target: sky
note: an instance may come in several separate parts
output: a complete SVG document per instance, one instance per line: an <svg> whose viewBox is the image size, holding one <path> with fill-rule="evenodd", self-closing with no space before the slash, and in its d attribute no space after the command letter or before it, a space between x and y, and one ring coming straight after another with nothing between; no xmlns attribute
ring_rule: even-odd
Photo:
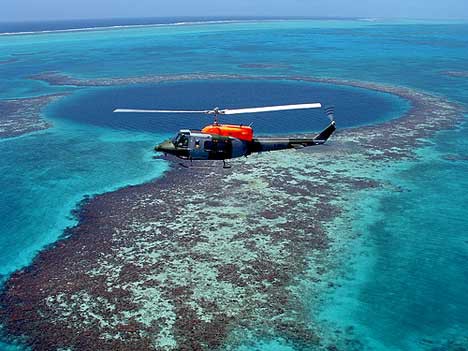
<svg viewBox="0 0 468 351"><path fill-rule="evenodd" d="M81 18L85 19L127 17L158 17L181 16L296 16L319 17L367 17L445 19L468 19L468 0L163 0L13 0L1 0L0 21L56 20L75 19Z"/></svg>

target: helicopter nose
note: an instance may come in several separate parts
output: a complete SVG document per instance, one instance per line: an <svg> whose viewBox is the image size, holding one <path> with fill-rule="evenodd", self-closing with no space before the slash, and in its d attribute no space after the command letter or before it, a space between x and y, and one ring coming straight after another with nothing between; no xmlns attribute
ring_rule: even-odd
<svg viewBox="0 0 468 351"><path fill-rule="evenodd" d="M155 147L155 151L158 152L169 153L174 153L175 149L175 147L173 143L169 140L167 140L160 144L159 144Z"/></svg>

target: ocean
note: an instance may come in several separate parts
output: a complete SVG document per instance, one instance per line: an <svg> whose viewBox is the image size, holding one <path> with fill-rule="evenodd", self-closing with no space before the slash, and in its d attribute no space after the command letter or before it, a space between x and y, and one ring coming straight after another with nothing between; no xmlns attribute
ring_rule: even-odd
<svg viewBox="0 0 468 351"><path fill-rule="evenodd" d="M73 211L85 197L162 177L169 167L168 161L153 158L152 147L182 128L199 128L211 121L205 116L191 117L116 115L111 112L116 107L194 109L256 106L317 101L334 106L339 128L353 128L382 123L398 117L411 107L409 102L397 96L366 89L298 80L301 76L372 82L421 90L468 107L468 23L460 22L318 19L169 18L162 19L109 20L6 24L0 26L0 101L27 99L53 94L67 94L46 107L42 114L53 128L11 138L0 139L0 251L0 273L4 283L12 272L27 267L37 253L60 238L66 228L77 223ZM323 292L320 307L311 311L311 320L322 323L325 331L347 330L343 338L358 340L344 349L393 350L444 350L468 347L467 261L468 255L467 221L468 126L464 122L454 130L439 132L417 151L419 159L389 164L382 177L404 191L369 190L350 207L352 231L359 234L359 239L352 240L337 261L344 260L335 275L333 287ZM237 117L228 122L252 124L258 134L300 133L319 130L328 120L319 112L296 112ZM288 340L258 340L256 345L241 348L267 350L292 348ZM155 83L154 77L163 77L162 82Z"/></svg>

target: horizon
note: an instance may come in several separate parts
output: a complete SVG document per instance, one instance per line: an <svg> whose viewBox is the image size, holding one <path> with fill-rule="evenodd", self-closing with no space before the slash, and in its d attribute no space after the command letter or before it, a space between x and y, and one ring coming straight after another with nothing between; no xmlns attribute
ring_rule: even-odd
<svg viewBox="0 0 468 351"><path fill-rule="evenodd" d="M141 0L135 4L127 0L102 0L97 4L92 0L69 0L65 6L58 0L44 0L39 3L29 0L5 0L0 17L0 22L60 21L75 20L122 19L184 17L294 17L321 18L360 18L405 19L428 19L452 20L468 19L468 3L462 0L445 0L444 2L432 0L414 0L409 3L404 0L359 0L351 4L346 0L316 0L313 4L303 0L293 0L287 2L283 0L258 0L254 2L243 0L219 3L213 0L201 0L195 4L187 0L174 0L170 2L156 3L151 0Z"/></svg>
<svg viewBox="0 0 468 351"><path fill-rule="evenodd" d="M257 15L216 15L208 16L186 15L168 15L166 16L126 16L92 17L78 17L56 18L25 19L21 20L15 19L0 19L0 23L23 23L46 22L58 22L81 21L95 21L118 20L144 20L181 19L195 19L199 20L204 19L208 20L212 19L221 20L270 20L364 20L366 19L379 21L392 20L436 21L468 21L468 17L431 17L377 16L311 16L291 15L283 16L273 15L269 16Z"/></svg>

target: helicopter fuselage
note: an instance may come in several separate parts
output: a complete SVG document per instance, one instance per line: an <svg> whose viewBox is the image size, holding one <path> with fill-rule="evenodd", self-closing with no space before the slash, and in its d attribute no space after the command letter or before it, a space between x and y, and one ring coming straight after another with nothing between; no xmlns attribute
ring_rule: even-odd
<svg viewBox="0 0 468 351"><path fill-rule="evenodd" d="M312 138L267 137L257 138L253 138L253 134L250 127L231 125L213 125L205 127L202 131L186 130L181 130L173 139L167 140L155 147L155 151L173 155L182 159L193 160L226 160L249 155L253 153L306 147L323 144L332 134L336 129L334 120L321 133Z"/></svg>
<svg viewBox="0 0 468 351"><path fill-rule="evenodd" d="M280 105L248 108L224 109L215 108L208 110L177 110L118 108L113 111L117 113L137 113L192 114L202 114L214 115L214 123L205 127L201 131L187 130L181 130L173 139L167 140L155 147L155 151L176 156L183 159L194 160L226 160L252 154L257 152L281 150L293 148L301 148L323 144L332 135L336 128L333 116L334 112L333 107L326 108L326 112L331 122L321 133L311 138L290 138L286 137L254 138L251 126L227 124L219 124L218 116L281 111L315 109L322 107L321 103L303 103L301 104Z"/></svg>

